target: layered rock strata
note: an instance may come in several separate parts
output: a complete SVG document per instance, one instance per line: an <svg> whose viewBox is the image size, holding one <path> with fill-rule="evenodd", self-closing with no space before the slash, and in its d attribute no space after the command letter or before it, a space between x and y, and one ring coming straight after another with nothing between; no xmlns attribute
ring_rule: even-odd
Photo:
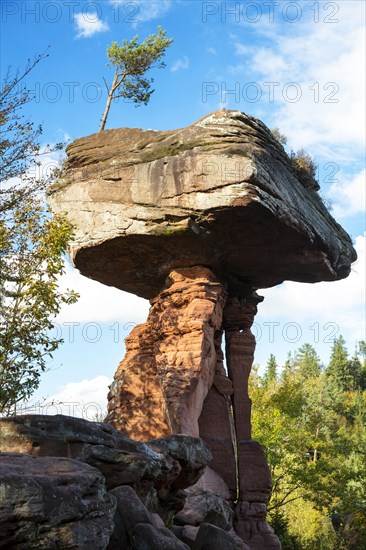
<svg viewBox="0 0 366 550"><path fill-rule="evenodd" d="M0 546L5 549L30 550L60 548L73 550L92 548L96 550L106 550L113 528L113 517L116 506L115 499L106 490L103 477L98 470L88 465L67 458L45 457L38 458L21 453L0 453Z"/></svg>
<svg viewBox="0 0 366 550"><path fill-rule="evenodd" d="M104 283L149 299L156 297L165 285L166 278L174 269L204 265L227 282L231 293L240 295L242 290L272 286L287 280L311 282L344 278L349 274L351 262L356 258L349 236L330 215L316 191L317 185L299 180L285 151L262 122L239 111L216 111L182 130L156 131L124 128L100 132L74 141L67 149L68 159L64 174L50 190L49 201L53 210L67 213L76 226L75 238L70 248L70 256L81 273Z"/></svg>
<svg viewBox="0 0 366 550"><path fill-rule="evenodd" d="M269 470L261 447L251 439L251 402L248 392L248 382L256 341L250 331L260 298L254 291L289 280L305 282L330 281L346 277L356 256L349 237L330 215L317 192L319 187L311 175L296 170L282 147L263 123L238 111L216 111L186 128L163 132L123 129L107 131L77 140L68 147L68 163L64 174L50 191L50 204L55 211L66 211L78 228L69 252L74 263L82 273L99 281L150 299L151 306L147 322L136 327L126 341L126 354L119 366L109 394L108 421L138 440L182 433L203 437L214 455L209 469L200 480L202 495L211 482L211 493L227 501L233 512L233 524L245 547L252 549L279 548L278 540L265 522L265 507L272 491ZM197 525L179 526L188 538ZM225 344L226 369L221 348L223 340Z"/></svg>
<svg viewBox="0 0 366 550"><path fill-rule="evenodd" d="M109 412L107 420L136 439L156 436L160 428L162 437L168 433L188 433L202 438L211 449L213 457L209 467L224 481L224 489L215 487L217 480L212 481L208 491L200 489L192 501L199 499L210 502L226 500L229 507L236 501L234 520L231 524L244 541L251 541L253 549L265 543L274 548L279 545L265 521L265 506L271 494L271 480L264 454L259 444L251 440L251 401L248 394L248 383L255 350L255 339L250 329L262 298L255 293L250 293L246 298L230 296L211 271L203 266L172 271L166 282L166 288L152 301L147 322L136 327L126 341L126 354L118 369L109 394ZM191 516L197 517L194 505L187 499L186 510L175 515L178 525L186 523L195 526L206 521L202 506L198 506L201 514L195 524L188 521ZM224 368L222 345L225 336L225 353L228 372ZM209 483L204 474L202 484Z"/></svg>
<svg viewBox="0 0 366 550"><path fill-rule="evenodd" d="M211 271L203 266L172 271L167 280L167 287L152 301L147 323L135 327L126 341L126 354L119 366L109 394L109 412L107 420L136 439L143 439L162 436L169 433L185 433L198 437L199 431L198 422L206 396L213 383L217 365L217 352L220 348L220 331L226 292Z"/></svg>
<svg viewBox="0 0 366 550"><path fill-rule="evenodd" d="M59 415L52 416L44 415L23 415L0 419L0 458L5 453L26 453L35 457L62 457L79 461L99 470L104 477L106 486L108 490L127 484L132 486L144 503L149 502L152 509L164 515L172 510L178 511L183 508L185 497L180 491L196 484L212 457L210 450L201 439L180 435L173 435L147 442L134 441L114 428L109 424L90 422L83 419Z"/></svg>
<svg viewBox="0 0 366 550"><path fill-rule="evenodd" d="M180 435L173 435L144 443L131 440L108 424L90 422L82 419L63 416L26 415L0 419L0 547L11 550L66 549L70 550L107 549L139 550L167 548L171 550L188 550L188 546L163 523L171 524L175 515L184 508L187 495L184 490L197 484L213 455L201 439ZM222 550L213 545L212 550Z"/></svg>

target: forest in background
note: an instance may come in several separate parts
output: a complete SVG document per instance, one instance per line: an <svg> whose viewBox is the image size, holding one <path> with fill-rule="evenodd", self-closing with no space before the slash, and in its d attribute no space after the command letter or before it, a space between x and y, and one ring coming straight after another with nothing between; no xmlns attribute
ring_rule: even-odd
<svg viewBox="0 0 366 550"><path fill-rule="evenodd" d="M289 353L285 365L279 366L274 355L270 354L263 377L259 375L259 364L253 367L250 379L250 395L253 403L252 416L252 437L261 443L266 454L272 476L273 488L271 499L268 507L270 523L281 540L283 550L329 550L366 548L366 341L360 341L351 357L348 352L344 338L340 335L333 343L330 359L328 365L322 365L314 347L306 343L293 354Z"/></svg>

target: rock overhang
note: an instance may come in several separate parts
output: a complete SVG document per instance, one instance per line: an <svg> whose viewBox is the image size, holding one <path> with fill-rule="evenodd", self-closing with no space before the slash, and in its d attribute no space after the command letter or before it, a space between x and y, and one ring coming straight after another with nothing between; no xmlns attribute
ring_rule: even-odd
<svg viewBox="0 0 366 550"><path fill-rule="evenodd" d="M65 211L76 226L75 238L70 247L70 256L81 273L99 281L150 299L159 293L170 270L202 264L212 270L234 293L273 286L287 280L306 282L330 281L346 277L356 256L349 236L330 215L317 192L316 184L295 178L290 161L282 147L262 122L239 111L215 111L187 128L167 131L128 129L107 130L75 141L69 146L67 167L63 175L50 189L49 200L54 212Z"/></svg>

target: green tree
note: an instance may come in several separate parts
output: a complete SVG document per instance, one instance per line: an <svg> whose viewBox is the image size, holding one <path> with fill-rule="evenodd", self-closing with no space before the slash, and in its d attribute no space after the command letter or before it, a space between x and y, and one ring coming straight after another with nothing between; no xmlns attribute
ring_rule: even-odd
<svg viewBox="0 0 366 550"><path fill-rule="evenodd" d="M278 510L292 500L299 498L299 490L302 483L301 478L304 472L304 465L307 461L307 445L298 421L304 401L300 383L292 376L287 377L285 381L274 380L271 384L266 385L255 373L250 378L250 394L253 404L251 421L253 432L253 438L261 443L265 451L271 472L273 487L269 510Z"/></svg>
<svg viewBox="0 0 366 550"><path fill-rule="evenodd" d="M59 143L52 147L46 145L41 149L39 141L42 134L42 126L34 124L24 113L24 109L34 98L24 85L24 80L40 61L48 57L47 51L36 56L34 60L29 62L22 72L18 71L13 75L9 67L0 94L0 122L1 126L0 149L0 178L1 182L0 191L0 215L11 217L11 209L20 204L22 200L44 191L47 185L47 178L39 178L35 176L43 155L62 149L63 145Z"/></svg>
<svg viewBox="0 0 366 550"><path fill-rule="evenodd" d="M298 349L295 355L294 362L295 368L302 379L316 378L320 375L321 369L321 365L320 360L313 346L306 342L302 347Z"/></svg>
<svg viewBox="0 0 366 550"><path fill-rule="evenodd" d="M356 347L354 354L349 361L349 373L352 379L352 389L362 391L366 390L366 355L365 342L360 341Z"/></svg>
<svg viewBox="0 0 366 550"><path fill-rule="evenodd" d="M72 234L72 227L63 216L56 216L51 220L38 200L28 196L20 206L12 210L13 219L11 223L0 223L1 270L0 287L1 294L0 309L0 413L12 410L17 402L27 399L39 385L41 372L46 370L47 360L57 348L62 339L51 336L50 331L53 327L52 319L57 315L63 303L73 303L77 296L71 292L61 293L58 289L58 278L64 271L64 262L62 255Z"/></svg>
<svg viewBox="0 0 366 550"><path fill-rule="evenodd" d="M282 381L286 380L287 377L290 376L293 371L294 359L292 355L291 351L289 351L282 371L281 376Z"/></svg>
<svg viewBox="0 0 366 550"><path fill-rule="evenodd" d="M14 410L15 404L29 397L39 385L40 375L46 368L46 360L58 346L61 340L51 336L50 331L53 327L52 320L59 311L63 303L73 303L77 297L75 293L68 291L61 293L58 288L58 279L64 269L63 254L74 229L63 215L52 219L44 204L44 192L48 183L47 178L37 177L35 170L40 164L42 150L38 141L43 129L35 126L23 113L23 108L33 98L26 88L19 85L25 77L45 55L42 54L29 63L24 71L13 76L9 70L0 95L0 118L3 126L0 142L1 159L0 164L0 310L0 413L6 414ZM46 147L47 153L52 149Z"/></svg>
<svg viewBox="0 0 366 550"><path fill-rule="evenodd" d="M266 368L263 379L263 383L266 385L271 382L276 380L277 378L277 371L278 367L275 356L271 353L267 363Z"/></svg>
<svg viewBox="0 0 366 550"><path fill-rule="evenodd" d="M139 45L137 35L130 41L124 40L120 46L117 42L113 42L107 49L107 54L109 61L108 66L115 66L115 71L114 78L111 87L106 84L108 94L106 107L101 120L99 131L104 130L108 116L112 100L119 98L131 99L137 106L143 103L146 105L149 101L151 96L154 91L151 87L154 78L146 78L146 72L153 68L164 68L165 64L161 59L165 55L165 51L174 40L166 37L166 32L159 26L157 35L153 34L149 36Z"/></svg>
<svg viewBox="0 0 366 550"><path fill-rule="evenodd" d="M346 343L343 337L339 336L334 342L332 347L330 360L326 370L326 374L330 384L333 388L333 396L336 397L337 392L345 391L350 388L352 377L350 371L350 367L347 350L345 345Z"/></svg>
<svg viewBox="0 0 366 550"><path fill-rule="evenodd" d="M358 350L361 356L362 356L365 362L366 359L366 341L362 340L358 342Z"/></svg>
<svg viewBox="0 0 366 550"><path fill-rule="evenodd" d="M288 519L282 509L276 509L270 516L268 519L271 526L280 540L282 550L302 550L302 546L298 536L289 533L289 523Z"/></svg>
<svg viewBox="0 0 366 550"><path fill-rule="evenodd" d="M366 548L366 391L355 385L351 376L351 384L345 384L345 388L331 383L331 376L322 370L315 349L307 344L297 351L294 358L290 357L287 363L286 375L265 386L255 370L250 380L250 392L253 403L252 415L253 437L261 443L265 451L272 475L273 489L269 506L269 521L277 530L284 548L299 548L313 550L317 548L327 550ZM332 356L334 366L343 366L347 373L351 372L344 340L340 338ZM340 519L340 526L337 532L332 525L331 518L337 515ZM362 343L358 346L357 355L363 348Z"/></svg>

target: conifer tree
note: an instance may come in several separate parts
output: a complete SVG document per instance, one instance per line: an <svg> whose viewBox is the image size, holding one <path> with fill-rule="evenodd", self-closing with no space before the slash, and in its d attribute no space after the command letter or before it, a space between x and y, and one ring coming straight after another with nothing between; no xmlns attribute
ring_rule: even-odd
<svg viewBox="0 0 366 550"><path fill-rule="evenodd" d="M99 131L104 130L108 116L112 100L118 98L131 99L137 106L143 103L146 105L149 101L151 96L154 91L151 87L154 78L146 78L146 72L155 67L160 68L165 67L165 63L161 60L165 54L165 51L174 40L166 37L166 32L159 25L158 30L158 34L153 34L149 36L139 45L137 35L130 41L124 40L120 46L117 42L113 42L107 49L107 54L109 61L109 66L115 67L115 71L113 81L110 87L106 84L108 94L106 106L100 124Z"/></svg>
<svg viewBox="0 0 366 550"><path fill-rule="evenodd" d="M320 375L321 367L320 360L313 346L306 342L297 352L295 356L295 362L299 375L304 379L314 378Z"/></svg>
<svg viewBox="0 0 366 550"><path fill-rule="evenodd" d="M366 355L365 342L361 341L356 346L354 354L349 361L349 371L352 378L352 389L355 391L362 391L366 390Z"/></svg>
<svg viewBox="0 0 366 550"><path fill-rule="evenodd" d="M326 370L326 374L331 385L335 389L341 391L345 391L351 388L352 374L351 376L348 354L345 344L346 344L345 340L341 334L336 340L335 338L332 348L330 360Z"/></svg>
<svg viewBox="0 0 366 550"><path fill-rule="evenodd" d="M330 361L326 371L320 368L320 362L314 348L308 344L301 347L296 353L294 359L290 354L283 373L269 385L260 380L255 369L250 381L250 393L253 403L252 416L253 438L260 442L266 454L272 477L273 487L271 499L268 506L269 520L277 529L284 548L302 548L315 548L331 550L366 548L366 391L362 389L359 366L365 367L366 345L360 341L353 358L349 360L344 338L340 337L334 342ZM331 521L332 515L339 517L340 524L337 532ZM266 369L266 376L272 363L270 357Z"/></svg>
<svg viewBox="0 0 366 550"><path fill-rule="evenodd" d="M278 367L275 356L272 354L270 354L264 375L264 384L268 384L268 383L276 380L277 378L277 371Z"/></svg>
<svg viewBox="0 0 366 550"><path fill-rule="evenodd" d="M289 351L285 362L281 376L282 381L285 381L291 373L293 369L294 359L293 359L291 351Z"/></svg>

